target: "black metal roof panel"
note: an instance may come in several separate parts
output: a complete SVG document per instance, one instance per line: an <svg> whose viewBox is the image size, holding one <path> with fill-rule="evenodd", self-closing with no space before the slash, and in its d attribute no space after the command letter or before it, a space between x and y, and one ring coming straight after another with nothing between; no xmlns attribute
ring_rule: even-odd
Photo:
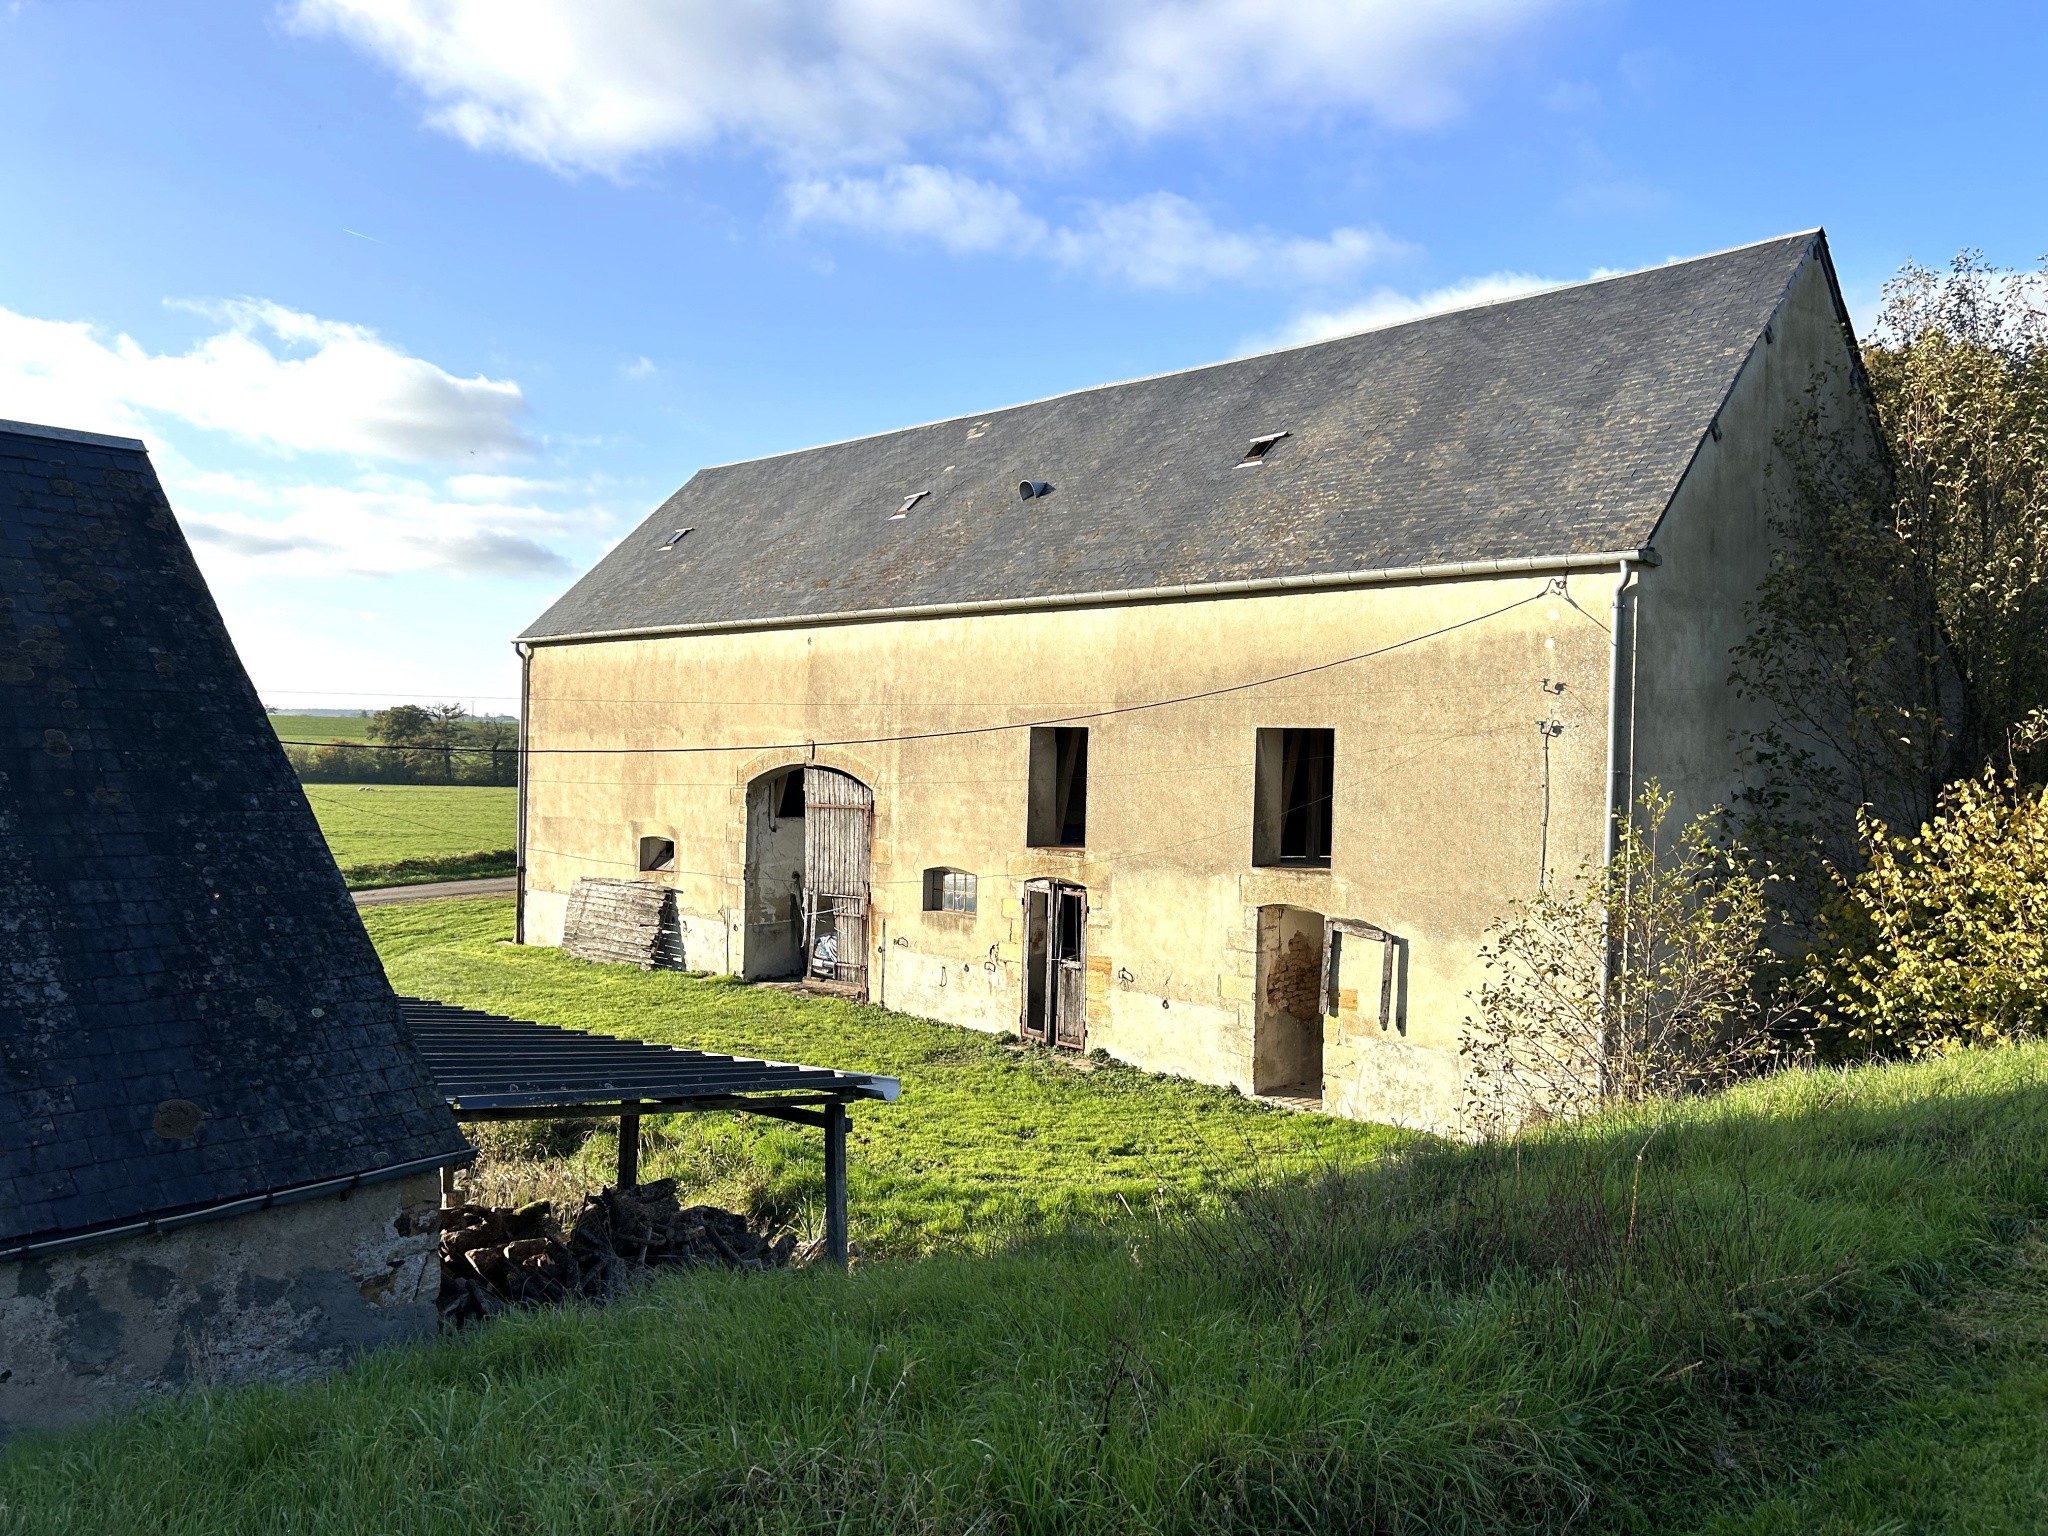
<svg viewBox="0 0 2048 1536"><path fill-rule="evenodd" d="M294 775L235 652L140 443L0 422L0 1178L0 1245L134 1220L426 1159L461 1160L468 1148L404 1026L393 994Z"/></svg>
<svg viewBox="0 0 2048 1536"><path fill-rule="evenodd" d="M525 631L527 639L814 618L880 610L1000 602L1635 548L1646 542L1733 382L1803 261L1826 253L1820 235L1810 232L1675 264L1292 349L700 472ZM1254 438L1287 433L1255 468L1239 464ZM1020 500L1021 481L1049 482L1051 495Z"/></svg>
<svg viewBox="0 0 2048 1536"><path fill-rule="evenodd" d="M412 998L400 999L405 1018L448 1103L460 1112L550 1108L573 1109L633 1102L676 1105L764 1095L893 1100L898 1095L896 1078L722 1055L560 1028Z"/></svg>

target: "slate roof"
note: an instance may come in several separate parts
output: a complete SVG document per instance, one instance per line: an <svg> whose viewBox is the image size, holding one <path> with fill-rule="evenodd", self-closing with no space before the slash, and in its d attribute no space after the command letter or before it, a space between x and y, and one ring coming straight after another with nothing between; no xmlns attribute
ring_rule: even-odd
<svg viewBox="0 0 2048 1536"><path fill-rule="evenodd" d="M528 639L651 629L803 620L886 609L1023 600L1636 548L1645 544L1739 371L1804 260L1827 260L1823 236L1811 231L1697 259L1296 348L758 460L703 469L525 631ZM1251 438L1289 433L1257 468L1238 467ZM1022 480L1051 482L1053 495L1022 501ZM890 516L916 492L929 492L899 521Z"/></svg>
<svg viewBox="0 0 2048 1536"><path fill-rule="evenodd" d="M0 1256L13 1244L424 1160L458 1162L468 1150L417 1049L309 808L227 634L140 443L0 423ZM204 1117L188 1131L169 1101L189 1101Z"/></svg>

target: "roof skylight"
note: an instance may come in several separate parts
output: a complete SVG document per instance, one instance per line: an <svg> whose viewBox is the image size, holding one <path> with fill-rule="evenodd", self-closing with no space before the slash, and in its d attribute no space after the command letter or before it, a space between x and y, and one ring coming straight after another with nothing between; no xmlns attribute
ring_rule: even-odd
<svg viewBox="0 0 2048 1536"><path fill-rule="evenodd" d="M1278 443L1291 434L1284 431L1252 438L1245 454L1239 462L1240 466L1258 464L1263 462L1265 458Z"/></svg>
<svg viewBox="0 0 2048 1536"><path fill-rule="evenodd" d="M677 528L666 541L662 544L661 549L666 550L672 549L681 542L684 537L694 530L689 527Z"/></svg>
<svg viewBox="0 0 2048 1536"><path fill-rule="evenodd" d="M896 520L904 518L920 501L930 494L928 491L919 491L906 496L897 512L891 515L890 520Z"/></svg>

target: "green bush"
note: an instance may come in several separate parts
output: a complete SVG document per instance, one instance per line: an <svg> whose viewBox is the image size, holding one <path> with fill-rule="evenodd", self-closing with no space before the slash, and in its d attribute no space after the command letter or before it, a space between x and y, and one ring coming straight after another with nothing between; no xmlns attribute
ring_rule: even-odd
<svg viewBox="0 0 2048 1536"><path fill-rule="evenodd" d="M1961 1046L2001 1043L2048 1034L2048 789L2029 789L2011 774L1987 773L1944 789L1933 817L1914 836L1896 836L1867 812L1861 823L1867 865L1846 885L1822 929L1829 942L1815 961L1815 974L1826 998L1827 1033L1851 1052L1917 1055Z"/></svg>

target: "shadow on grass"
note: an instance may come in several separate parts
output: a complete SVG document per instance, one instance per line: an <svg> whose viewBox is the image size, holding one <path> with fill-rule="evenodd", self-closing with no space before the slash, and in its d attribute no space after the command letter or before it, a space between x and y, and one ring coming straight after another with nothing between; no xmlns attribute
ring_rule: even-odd
<svg viewBox="0 0 2048 1536"><path fill-rule="evenodd" d="M1728 1095L1475 1148L1426 1145L1375 1166L1269 1176L1247 1163L1212 1202L1017 1244L983 1257L946 1255L837 1274L686 1275L656 1283L620 1307L514 1318L453 1342L377 1357L308 1389L224 1392L81 1435L19 1446L0 1460L0 1499L23 1530L732 1531L1461 1531L1674 1529L1778 1486L1832 1448L1848 1405L1912 1391L1941 1374L1929 1327L1937 1309L1994 1280L2047 1209L2048 1050L2028 1048L1897 1068L1791 1075Z"/></svg>

